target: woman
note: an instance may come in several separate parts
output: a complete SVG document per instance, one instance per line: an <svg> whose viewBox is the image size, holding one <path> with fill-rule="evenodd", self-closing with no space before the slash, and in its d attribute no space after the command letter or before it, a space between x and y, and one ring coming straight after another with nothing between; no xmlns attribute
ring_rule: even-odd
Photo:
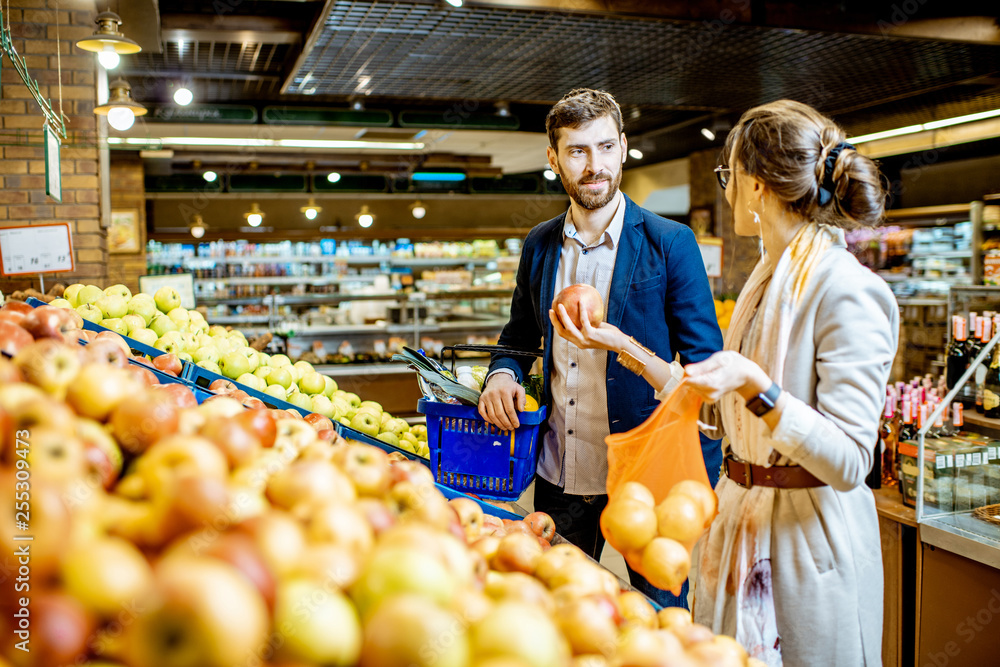
<svg viewBox="0 0 1000 667"><path fill-rule="evenodd" d="M681 371L634 344L625 334L610 326L575 328L563 308L549 314L557 331L581 347L599 347L618 352L618 363L646 378L664 397L680 376L715 409L729 443L717 492L721 512L699 544L699 557L692 575L695 620L736 639L767 665L881 665L882 585L881 551L874 499L863 481L871 466L883 397L897 345L898 308L885 282L859 264L845 248L842 229L879 224L884 212L885 193L875 164L844 142L844 131L814 109L795 101L782 100L747 111L726 140L723 165L715 169L733 212L736 234L761 237L764 253L740 295L722 351Z"/></svg>

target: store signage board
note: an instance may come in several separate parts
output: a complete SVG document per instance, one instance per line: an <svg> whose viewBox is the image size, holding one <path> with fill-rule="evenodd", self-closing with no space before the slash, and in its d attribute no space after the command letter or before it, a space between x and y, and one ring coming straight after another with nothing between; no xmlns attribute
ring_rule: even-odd
<svg viewBox="0 0 1000 667"><path fill-rule="evenodd" d="M70 227L69 223L50 224L0 228L0 273L7 276L63 272L74 271L74 265Z"/></svg>
<svg viewBox="0 0 1000 667"><path fill-rule="evenodd" d="M708 277L713 278L717 278L722 277L723 257L723 239L716 237L699 237L697 240L705 266Z"/></svg>
<svg viewBox="0 0 1000 667"><path fill-rule="evenodd" d="M177 290L181 299L181 306L188 309L192 309L196 307L193 282L193 274L189 273L173 274L147 276L139 276L139 283L140 291L154 297L157 290L165 286L172 287Z"/></svg>
<svg viewBox="0 0 1000 667"><path fill-rule="evenodd" d="M46 194L57 202L61 202L61 173L60 150L60 140L58 134L50 129L48 125L44 128L45 162Z"/></svg>
<svg viewBox="0 0 1000 667"><path fill-rule="evenodd" d="M249 124L256 123L258 116L256 108L248 105L190 105L186 107L180 107L176 105L155 105L151 104L147 106L149 112L146 118L147 122L191 122L217 124L245 123Z"/></svg>

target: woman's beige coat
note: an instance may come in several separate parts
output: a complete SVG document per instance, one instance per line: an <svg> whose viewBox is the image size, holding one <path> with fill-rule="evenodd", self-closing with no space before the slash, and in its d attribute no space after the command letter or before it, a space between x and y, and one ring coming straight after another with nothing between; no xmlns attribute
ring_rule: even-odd
<svg viewBox="0 0 1000 667"><path fill-rule="evenodd" d="M776 618L785 667L881 665L883 577L879 529L873 495L863 482L871 467L885 391L898 341L898 305L884 281L861 264L840 243L826 252L805 292L792 328L783 378L774 378L790 396L779 425L772 434L778 451L829 485L821 488L782 490L775 494L771 543L771 561ZM711 625L716 602L710 592L697 588L697 573L693 573L696 620ZM723 475L719 487L736 484ZM726 627L713 630L732 635L736 629Z"/></svg>

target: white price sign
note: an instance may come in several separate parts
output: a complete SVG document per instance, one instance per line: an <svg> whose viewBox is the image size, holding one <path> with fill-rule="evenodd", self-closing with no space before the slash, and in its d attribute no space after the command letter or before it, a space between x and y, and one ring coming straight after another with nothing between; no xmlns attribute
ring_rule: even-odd
<svg viewBox="0 0 1000 667"><path fill-rule="evenodd" d="M74 263L71 238L70 223L58 223L29 226L0 228L0 273L7 276L61 272L69 272L74 270Z"/></svg>

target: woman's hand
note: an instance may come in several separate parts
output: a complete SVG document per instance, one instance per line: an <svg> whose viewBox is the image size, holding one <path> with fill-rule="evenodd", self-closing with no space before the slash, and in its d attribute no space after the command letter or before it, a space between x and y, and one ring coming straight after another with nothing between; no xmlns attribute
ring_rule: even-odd
<svg viewBox="0 0 1000 667"><path fill-rule="evenodd" d="M714 354L704 361L685 366L686 385L702 396L706 402L715 403L730 391L736 391L746 400L767 390L771 385L772 381L759 365L734 351L722 351Z"/></svg>
<svg viewBox="0 0 1000 667"><path fill-rule="evenodd" d="M590 324L589 315L582 303L580 314L582 322L582 328L577 328L563 305L559 303L557 310L549 309L549 316L556 333L582 349L600 349L617 352L623 349L628 339L618 328L603 321L598 327L594 327Z"/></svg>

